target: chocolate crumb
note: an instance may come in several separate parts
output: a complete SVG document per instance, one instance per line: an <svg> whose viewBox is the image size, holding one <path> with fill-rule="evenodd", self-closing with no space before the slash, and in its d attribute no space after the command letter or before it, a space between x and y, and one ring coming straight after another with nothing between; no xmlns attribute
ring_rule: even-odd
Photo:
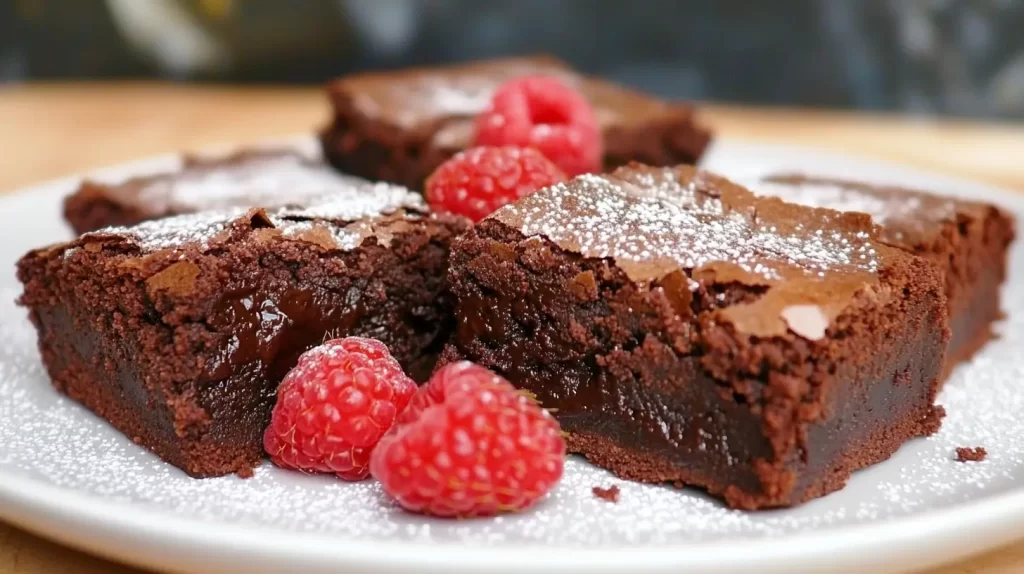
<svg viewBox="0 0 1024 574"><path fill-rule="evenodd" d="M612 485L611 487L605 488L598 486L594 486L592 489L594 496L609 502L617 503L619 499L620 490L617 485Z"/></svg>
<svg viewBox="0 0 1024 574"><path fill-rule="evenodd" d="M983 447L957 447L956 452L957 456L956 460L960 462L980 462L986 459L987 453L986 449Z"/></svg>

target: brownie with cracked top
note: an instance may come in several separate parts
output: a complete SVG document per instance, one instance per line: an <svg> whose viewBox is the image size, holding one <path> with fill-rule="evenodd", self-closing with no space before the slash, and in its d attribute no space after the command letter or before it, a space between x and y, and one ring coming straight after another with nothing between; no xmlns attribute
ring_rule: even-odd
<svg viewBox="0 0 1024 574"><path fill-rule="evenodd" d="M223 156L185 156L179 169L167 172L133 178L117 183L103 183L86 179L64 202L64 217L77 234L115 225L124 226L175 215L234 208L302 206L322 196L338 193L350 193L365 182L359 178L340 174L323 162L287 148L265 149L243 149Z"/></svg>
<svg viewBox="0 0 1024 574"><path fill-rule="evenodd" d="M591 102L602 130L605 168L609 170L635 160L658 166L697 162L710 141L710 133L697 122L691 105L669 102L607 82L578 74L558 60L545 57L490 60L445 67L359 74L340 78L329 84L328 91L334 118L321 134L324 156L341 171L370 179L390 181L421 190L425 179L446 159L472 144L474 118L486 108L495 89L506 80L525 75L548 75L558 77L580 91Z"/></svg>
<svg viewBox="0 0 1024 574"><path fill-rule="evenodd" d="M699 486L736 508L753 509L793 505L841 488L853 470L887 459L907 440L937 431L944 411L934 403L949 333L943 277L928 261L883 243L868 215L804 207L758 196L724 179L689 167L661 168L633 165L606 175L583 175L499 209L453 244L449 277L456 300L456 329L440 361L470 359L492 369L536 395L543 406L554 408L572 450L627 479Z"/></svg>
<svg viewBox="0 0 1024 574"><path fill-rule="evenodd" d="M919 255L934 263L944 273L952 334L946 360L946 374L960 362L967 361L992 338L992 322L1001 318L1000 289L1006 277L1008 249L1015 236L1015 222L1012 216L994 205L898 187L846 180L797 174L776 174L764 178L751 187L756 193L776 196L786 201L819 207L868 213L881 227L880 241Z"/></svg>
<svg viewBox="0 0 1024 574"><path fill-rule="evenodd" d="M410 374L422 381L429 373L452 325L445 278L451 240L470 226L467 220L456 216L430 214L419 195L395 186L366 184L358 195L333 195L297 208L235 210L184 215L88 233L73 241L29 252L17 265L25 289L20 299L37 329L43 360L56 388L94 411L136 442L195 477L251 472L262 456L262 433L268 422L277 386L301 353L329 337L362 336L382 340Z"/></svg>

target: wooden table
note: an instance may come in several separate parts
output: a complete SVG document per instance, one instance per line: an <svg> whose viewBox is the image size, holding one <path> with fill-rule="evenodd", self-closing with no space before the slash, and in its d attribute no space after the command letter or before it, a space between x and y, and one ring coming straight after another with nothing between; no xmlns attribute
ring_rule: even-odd
<svg viewBox="0 0 1024 574"><path fill-rule="evenodd" d="M326 119L325 101L317 89L198 88L152 84L107 84L82 86L52 85L6 88L0 94L0 192L50 178L164 152L299 133L320 126ZM894 161L945 173L977 179L1024 191L1024 126L930 121L875 115L859 115L821 111L706 106L704 116L721 136L801 144ZM138 572L60 546L0 523L0 574L102 573L119 574ZM1003 550L932 571L927 574L997 574L1024 571L1024 543Z"/></svg>

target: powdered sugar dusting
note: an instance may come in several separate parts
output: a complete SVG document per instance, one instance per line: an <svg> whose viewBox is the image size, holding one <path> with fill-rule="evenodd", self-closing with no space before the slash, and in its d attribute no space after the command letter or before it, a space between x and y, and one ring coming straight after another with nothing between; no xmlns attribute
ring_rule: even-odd
<svg viewBox="0 0 1024 574"><path fill-rule="evenodd" d="M428 97L428 105L435 109L439 114L454 114L473 115L483 110L487 106L497 84L489 81L477 82L465 82L461 85L452 85L448 82L434 78L421 84L418 91Z"/></svg>
<svg viewBox="0 0 1024 574"><path fill-rule="evenodd" d="M866 213L882 228L882 239L903 246L910 246L917 242L928 242L930 235L938 231L943 223L956 222L958 212L963 211L979 213L985 209L980 206L951 198L919 191L881 186L859 182L799 176L770 176L763 178L755 178L749 184L751 189L761 195L777 197L785 201L809 206Z"/></svg>
<svg viewBox="0 0 1024 574"><path fill-rule="evenodd" d="M862 231L810 229L799 224L782 229L769 221L759 221L754 208L727 208L719 198L706 192L699 176L687 183L681 183L672 168L630 171L622 176L630 178L628 182L613 177L588 174L546 189L496 212L492 217L517 227L527 236L541 236L589 257L612 257L619 263L654 264L663 266L667 261L684 268L695 268L714 262L731 262L747 272L772 280L793 272L814 275L837 271L875 272L879 264L868 233Z"/></svg>
<svg viewBox="0 0 1024 574"><path fill-rule="evenodd" d="M876 195L836 185L814 184L807 183L796 185L789 185L767 181L760 181L750 187L759 194L775 196L787 202L818 208L840 209L865 213L880 224L884 224L887 219L902 208L902 202L887 201ZM917 207L907 204L906 209Z"/></svg>
<svg viewBox="0 0 1024 574"><path fill-rule="evenodd" d="M294 202L298 207L287 207L275 212L278 216L285 217L292 216L323 219L342 222L350 222L363 218L389 213L401 208L427 213L429 209L421 195L399 186L382 182L374 183L358 181L341 187L329 193L317 195L302 202Z"/></svg>
<svg viewBox="0 0 1024 574"><path fill-rule="evenodd" d="M187 212L220 210L236 207L277 207L289 205L304 205L322 196L340 194L352 195L358 193L359 188L369 184L362 179L340 174L325 164L312 161L296 153L283 152L278 154L262 153L194 166L181 172L154 179L138 190L138 203L160 212Z"/></svg>
<svg viewBox="0 0 1024 574"><path fill-rule="evenodd" d="M571 79L576 77L561 65L541 59L513 59L502 60L499 66L474 64L452 67L439 72L422 71L398 74L374 74L350 77L337 84L350 98L359 112L370 117L384 116L388 120L404 126L413 126L422 121L433 122L440 116L472 117L484 110L498 86L510 78L525 75L556 75L565 79Z"/></svg>
<svg viewBox="0 0 1024 574"><path fill-rule="evenodd" d="M290 203L296 207L283 207L267 210L269 222L283 231L286 237L297 237L319 225L328 230L342 250L358 247L368 229L347 225L362 219L390 214L403 209L419 215L429 211L421 196L403 187L382 183L372 183L359 180L353 180L328 193L306 196ZM245 216L248 211L240 206L219 211L194 213L143 222L132 227L112 227L85 234L85 239L119 236L128 238L143 250L150 251L193 245L206 246L211 239Z"/></svg>
<svg viewBox="0 0 1024 574"><path fill-rule="evenodd" d="M274 218L272 220L286 238L299 239L318 229L326 230L337 248L343 250L351 250L359 246L366 234L350 228L331 225L323 221L309 220L293 221Z"/></svg>
<svg viewBox="0 0 1024 574"><path fill-rule="evenodd" d="M146 221L131 227L111 227L84 234L83 241L113 237L123 237L130 240L144 250L154 250L176 247L189 244L205 244L209 239L226 230L232 221L244 214L244 210L237 209L224 212L209 212L188 214L156 220Z"/></svg>

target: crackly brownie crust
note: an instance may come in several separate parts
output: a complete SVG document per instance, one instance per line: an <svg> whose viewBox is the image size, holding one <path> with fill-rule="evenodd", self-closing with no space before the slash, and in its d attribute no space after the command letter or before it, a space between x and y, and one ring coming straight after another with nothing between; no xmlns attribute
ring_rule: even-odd
<svg viewBox="0 0 1024 574"><path fill-rule="evenodd" d="M25 287L21 300L37 329L43 360L57 389L89 407L133 440L195 477L251 472L262 456L262 436L279 381L302 352L328 337L365 336L382 340L407 370L422 380L429 372L451 325L444 278L450 241L469 226L459 217L428 214L415 193L404 197L378 193L374 201L314 204L307 209L255 210L186 215L87 234L74 241L31 252L19 262L18 274Z"/></svg>
<svg viewBox="0 0 1024 574"><path fill-rule="evenodd" d="M320 133L324 156L341 171L370 179L395 182L413 189L421 189L427 176L445 160L471 144L474 117L484 109L497 85L515 76L540 74L557 76L580 90L593 106L602 129L605 168L609 170L634 160L658 166L697 162L710 141L710 133L695 120L692 106L667 102L613 84L576 74L561 62L550 58L516 58L478 62L451 67L353 75L335 80L327 88L333 111L332 123Z"/></svg>
<svg viewBox="0 0 1024 574"><path fill-rule="evenodd" d="M841 488L853 470L887 459L905 440L937 431L943 412L934 403L948 331L940 273L924 260L878 242L867 216L804 208L754 196L722 179L687 168L657 169L634 166L607 176L581 176L566 186L554 186L497 212L455 243L449 277L456 297L456 331L441 360L471 359L493 369L536 394L542 405L555 409L572 450L627 479L699 486L737 508L751 509L793 505Z"/></svg>
<svg viewBox="0 0 1024 574"><path fill-rule="evenodd" d="M348 192L366 183L357 178L340 174L324 163L287 148L239 149L224 156L185 156L179 169L163 173L132 178L114 184L86 180L64 202L64 217L74 231L79 234L110 226L129 226L148 220L184 214L233 208L303 206L325 195Z"/></svg>
<svg viewBox="0 0 1024 574"><path fill-rule="evenodd" d="M1011 215L991 204L960 199L892 186L883 186L853 181L794 174L779 174L767 177L753 187L755 191L797 203L840 210L866 212L881 226L880 239L884 242L924 257L941 269L945 277L952 336L947 354L946 375L959 363L968 360L992 338L991 324L1001 317L1000 291L1007 274L1007 258L1009 247L1015 236L1015 221Z"/></svg>

